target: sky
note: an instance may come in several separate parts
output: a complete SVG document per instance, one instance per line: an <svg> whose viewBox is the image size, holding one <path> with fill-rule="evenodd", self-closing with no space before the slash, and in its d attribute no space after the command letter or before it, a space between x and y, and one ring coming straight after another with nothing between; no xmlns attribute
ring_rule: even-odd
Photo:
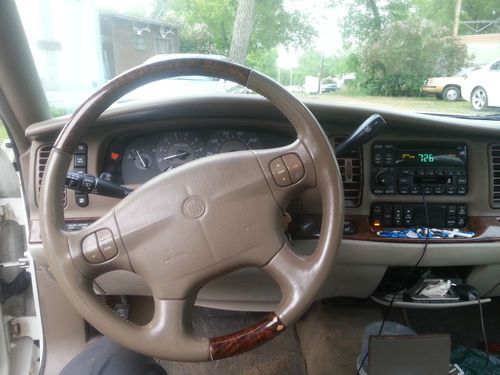
<svg viewBox="0 0 500 375"><path fill-rule="evenodd" d="M318 32L318 37L313 44L314 49L324 52L325 56L330 56L342 49L342 40L338 25L343 16L342 12L328 6L331 0L285 0L285 7L292 10L296 10L309 15L309 18ZM146 10L148 14L153 8L154 0L95 0L98 6L103 8L112 9L121 12L140 7ZM304 49L294 50L286 50L282 45L278 49L278 66L283 69L290 69L298 66L298 60L301 54L308 51Z"/></svg>

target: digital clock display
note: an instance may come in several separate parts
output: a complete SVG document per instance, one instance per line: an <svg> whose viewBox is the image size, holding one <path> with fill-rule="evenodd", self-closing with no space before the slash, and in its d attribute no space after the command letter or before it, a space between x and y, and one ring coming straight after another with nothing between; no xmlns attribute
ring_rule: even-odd
<svg viewBox="0 0 500 375"><path fill-rule="evenodd" d="M460 147L432 149L423 148L409 149L399 149L395 156L395 164L401 166L437 165L460 166L465 165L466 156L464 147L463 151Z"/></svg>

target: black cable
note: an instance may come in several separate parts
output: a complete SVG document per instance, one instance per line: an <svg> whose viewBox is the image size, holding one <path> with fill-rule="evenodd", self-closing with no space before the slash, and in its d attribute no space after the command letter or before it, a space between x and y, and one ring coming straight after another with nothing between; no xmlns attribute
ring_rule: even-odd
<svg viewBox="0 0 500 375"><path fill-rule="evenodd" d="M421 254L418 260L411 269L405 276L398 284L394 284L395 288L393 289L397 290L403 287L405 283L417 268L421 262L424 257L426 253L429 241L430 229L430 224L428 212L427 202L424 193L422 193L422 199L424 208L426 223L426 230L424 246ZM396 292L394 292L393 296L389 304L383 319L377 336L381 335L385 324L387 320L390 311L394 303L396 296ZM356 375L359 375L362 368L368 356L368 350L362 360L357 370ZM396 285L398 285L397 289Z"/></svg>
<svg viewBox="0 0 500 375"><path fill-rule="evenodd" d="M484 323L484 319L481 301L479 295L475 295L476 298L478 302L480 316L480 320L483 338L485 348L486 356L486 361L484 366L485 370L488 364L489 364L489 360L490 354L488 344L485 327Z"/></svg>

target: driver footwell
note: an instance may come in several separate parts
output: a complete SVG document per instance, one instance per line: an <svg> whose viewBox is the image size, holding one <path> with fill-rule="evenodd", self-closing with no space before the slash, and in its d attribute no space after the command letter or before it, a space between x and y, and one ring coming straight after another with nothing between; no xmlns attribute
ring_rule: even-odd
<svg viewBox="0 0 500 375"><path fill-rule="evenodd" d="M305 363L294 327L291 327L266 344L249 352L226 359L211 362L199 363L189 363L166 361L159 361L169 375L187 375L191 374L202 375L231 375L235 374L248 375L306 375ZM211 337L218 336L232 332L260 320L264 314L260 313L238 312L217 310L204 308L195 308L193 315L194 329L199 335Z"/></svg>

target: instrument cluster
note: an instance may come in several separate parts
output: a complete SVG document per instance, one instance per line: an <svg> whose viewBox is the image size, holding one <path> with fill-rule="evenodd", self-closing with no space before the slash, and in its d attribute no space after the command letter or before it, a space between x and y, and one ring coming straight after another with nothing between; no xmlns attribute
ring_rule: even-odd
<svg viewBox="0 0 500 375"><path fill-rule="evenodd" d="M204 157L221 153L283 146L290 143L293 139L272 133L251 131L238 129L225 129L209 130L189 129L187 130L178 130L148 135L119 137L113 141L107 154L104 169L110 179L126 185L141 184L161 173L167 172L188 162Z"/></svg>

